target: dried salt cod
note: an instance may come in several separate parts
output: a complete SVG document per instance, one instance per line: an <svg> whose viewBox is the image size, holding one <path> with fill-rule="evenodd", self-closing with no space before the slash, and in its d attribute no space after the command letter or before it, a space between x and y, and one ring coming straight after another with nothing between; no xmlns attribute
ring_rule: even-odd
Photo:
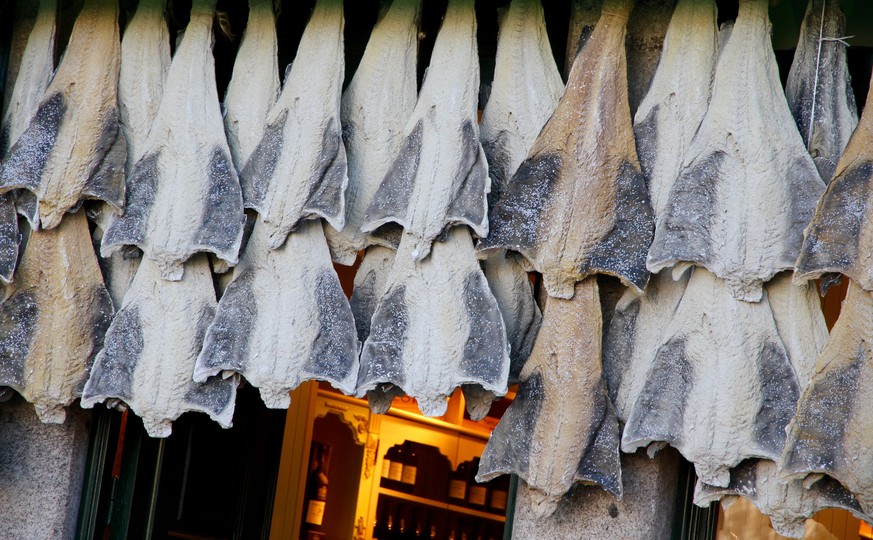
<svg viewBox="0 0 873 540"><path fill-rule="evenodd" d="M14 283L6 288L6 298L0 306L0 386L10 386L35 406L37 414L43 422L62 423L65 418L64 407L79 397L95 355L102 344L104 335L113 315L112 303L105 287L91 242L85 213L81 211L66 216L56 229L31 233Z"/></svg>
<svg viewBox="0 0 873 540"><path fill-rule="evenodd" d="M865 290L873 290L873 237L873 224L869 218L870 185L873 180L873 111L865 110L836 168L834 176L817 205L814 216L804 232L804 241L796 264L795 275L798 281L818 278L826 273L835 272L847 275ZM873 92L869 92L868 99L873 98Z"/></svg>
<svg viewBox="0 0 873 540"><path fill-rule="evenodd" d="M267 232L267 242L270 249L277 249L283 244L288 233L297 228L303 220L323 218L336 229L342 229L345 217L344 192L348 183L346 155L341 135L340 110L341 89L344 73L343 38L343 3L339 0L318 0L300 42L295 59L286 78L279 98L266 117L267 124L262 138L240 174L245 206L257 210Z"/></svg>
<svg viewBox="0 0 873 540"><path fill-rule="evenodd" d="M645 254L652 237L653 221L645 178L638 165L628 102L625 47L626 25L632 6L632 0L607 0L597 26L576 57L565 92L555 112L543 128L527 158L518 169L491 215L491 234L479 244L482 250L505 248L521 252L543 276L546 289L550 297L572 298L575 282L595 273L613 274L640 291L649 277L645 267Z"/></svg>
<svg viewBox="0 0 873 540"><path fill-rule="evenodd" d="M813 158L821 177L827 182L833 177L838 160L858 123L858 115L847 64L846 45L840 41L845 32L845 19L841 10L841 0L810 0L800 31L800 37L785 89L786 98L804 142Z"/></svg>
<svg viewBox="0 0 873 540"><path fill-rule="evenodd" d="M429 254L432 242L450 225L468 224L478 236L483 236L488 233L487 197L490 187L487 162L479 140L477 113L479 82L479 64L476 33L477 29L474 0L449 0L447 10L434 46L431 62L414 110L406 125L399 152L388 170L367 211L362 231L371 233L382 226L395 223L403 227L407 243L415 243L405 254L421 262Z"/></svg>
<svg viewBox="0 0 873 540"><path fill-rule="evenodd" d="M345 227L339 232L333 229L326 230L335 259L342 264L352 265L358 252L372 244L391 245L390 241L362 232L367 211L380 185L403 142L404 128L415 107L417 96L417 80L416 69L420 8L421 0L393 0L374 28L362 59L351 82L342 97L342 119L344 138L348 155L349 181L346 197Z"/></svg>
<svg viewBox="0 0 873 540"><path fill-rule="evenodd" d="M826 474L838 481L856 496L865 513L873 513L873 446L870 442L870 435L873 431L873 408L868 397L873 385L871 341L873 341L873 295L850 281L847 295L842 305L842 310L824 350L818 359L812 380L801 395L796 414L788 428L788 436L780 467L796 476Z"/></svg>
<svg viewBox="0 0 873 540"><path fill-rule="evenodd" d="M611 400L615 405L618 417L623 422L627 421L634 403L642 390L646 381L646 377L658 350L665 340L665 333L685 292L688 280L687 274L674 281L670 274L662 272L651 277L643 296L628 288L619 300L605 336L603 350L603 368Z"/></svg>
<svg viewBox="0 0 873 540"><path fill-rule="evenodd" d="M66 51L28 126L11 148L0 171L0 190L24 189L33 193L37 201L27 216L33 226L49 229L58 226L67 211L78 208L83 199L102 199L120 211L124 201L123 169L126 152L124 135L119 131L117 95L120 60L120 45L117 0L85 0L74 26Z"/></svg>
<svg viewBox="0 0 873 540"><path fill-rule="evenodd" d="M166 437L171 434L171 422L187 411L203 411L223 427L231 427L238 377L211 379L205 383L195 383L192 379L196 358L201 348L204 336L215 312L216 304L211 272L206 254L197 254L186 263L183 279L176 281L165 281L156 262L144 257L120 309L106 334L104 347L96 357L91 373L82 393L82 406L86 408L107 400L125 403L141 418L148 434L153 437Z"/></svg>
<svg viewBox="0 0 873 540"><path fill-rule="evenodd" d="M704 269L698 268L693 271L685 291L651 364L645 382L630 412L622 439L622 451L631 452L654 443L653 451L667 443L673 446L695 465L698 476L707 484L724 487L729 484L729 469L747 458L757 457L775 460L781 454L785 440L784 428L792 417L800 390L798 374L780 338L767 294L757 304L736 300L725 282Z"/></svg>
<svg viewBox="0 0 873 540"><path fill-rule="evenodd" d="M245 220L238 177L232 164L224 132L215 83L212 51L214 0L194 0L190 19L169 70L159 108L142 156L127 176L128 196L124 214L109 226L103 239L101 255L107 258L123 246L134 245L143 250L145 256L157 264L164 279L178 280L182 278L183 262L199 251L211 252L230 265L236 264Z"/></svg>
<svg viewBox="0 0 873 540"><path fill-rule="evenodd" d="M121 63L118 87L118 97L121 128L127 142L127 171L131 170L147 149L147 140L158 111L164 86L171 62L169 31L164 18L164 0L140 0L136 12L125 29L121 45Z"/></svg>
<svg viewBox="0 0 873 540"><path fill-rule="evenodd" d="M100 257L98 261L103 275L104 282L112 301L115 310L120 309L124 297L132 282L141 261L141 253L138 248L128 247L113 253L109 258ZM114 212L108 204L102 203L89 209L87 216L95 225L91 236L95 250L99 248L108 225L115 216Z"/></svg>
<svg viewBox="0 0 873 540"><path fill-rule="evenodd" d="M371 246L367 249L355 275L353 293L350 299L350 305L354 317L358 338L361 343L365 342L370 333L370 327L372 316L384 291L395 257L395 253L392 249L380 246Z"/></svg>
<svg viewBox="0 0 873 540"><path fill-rule="evenodd" d="M445 414L446 399L459 385L474 384L497 395L506 394L509 356L504 324L494 298L476 259L469 230L462 226L447 230L445 241L436 241L429 256L422 261L415 261L411 254L419 245L420 239L414 235L404 234L377 308L372 317L370 332L362 351L357 391L359 397L369 392L370 404L377 413L387 410L393 396L403 392L417 399L421 411L429 417Z"/></svg>
<svg viewBox="0 0 873 540"><path fill-rule="evenodd" d="M634 127L640 163L648 181L651 200L656 220L663 214L672 185L679 175L684 156L707 110L709 103L718 47L718 34L715 2L711 0L679 0L667 30L660 59L649 89L635 114Z"/></svg>
<svg viewBox="0 0 873 540"><path fill-rule="evenodd" d="M259 390L263 401L270 408L287 408L290 403L289 392L306 380L324 380L346 393L354 393L357 374L359 346L353 315L333 267L320 220L307 220L277 249L269 248L269 231L259 220L255 225L240 264L219 303L215 318L209 328L194 371L194 381L202 381L221 372L238 372Z"/></svg>
<svg viewBox="0 0 873 540"><path fill-rule="evenodd" d="M770 460L748 460L731 470L731 478L729 486L722 488L710 486L698 481L695 487L694 502L698 506L707 507L714 501L721 500L723 506L727 507L739 497L743 497L749 500L763 513L769 516L773 527L780 535L797 538L805 537L805 519L811 517L820 510L831 508L839 508L852 512L857 518L870 522L873 516L864 514L855 498L837 482L826 477L808 486L797 480L788 480L781 477L776 465Z"/></svg>
<svg viewBox="0 0 873 540"><path fill-rule="evenodd" d="M538 493L535 511L545 517L553 513L560 499L576 482L595 483L618 497L622 496L621 473L618 448L619 427L603 381L600 361L602 322L599 293L595 276L576 284L574 297L570 300L550 298L546 304L543 323L532 353L522 372L520 390L490 438L483 454L477 479L481 482L502 474L517 474Z"/></svg>
<svg viewBox="0 0 873 540"><path fill-rule="evenodd" d="M812 216L815 202L824 189L824 185L795 127L785 100L770 39L767 0L740 0L739 13L730 36L718 57L710 106L688 149L680 174L673 185L663 213L658 219L654 241L649 251L647 266L653 272L676 265L696 264L705 268L727 282L735 298L755 302L762 297L762 284L781 271L792 268L802 241L802 229Z"/></svg>
<svg viewBox="0 0 873 540"><path fill-rule="evenodd" d="M228 143L233 161L237 171L241 171L262 138L267 122L267 115L277 100L280 88L278 60L278 48L275 15L273 9L274 0L250 0L247 25L241 41L234 65L232 77L228 85L224 103L226 113L224 120Z"/></svg>

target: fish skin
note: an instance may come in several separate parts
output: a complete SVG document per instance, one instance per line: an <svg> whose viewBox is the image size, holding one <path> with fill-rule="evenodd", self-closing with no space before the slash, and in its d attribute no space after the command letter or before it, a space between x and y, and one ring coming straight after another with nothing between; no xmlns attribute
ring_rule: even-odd
<svg viewBox="0 0 873 540"><path fill-rule="evenodd" d="M858 114L847 63L847 46L833 38L845 38L845 18L842 12L840 0L809 0L801 28L799 41L785 87L786 98L804 143L809 151L823 180L828 183L833 176L839 159L858 123Z"/></svg>
<svg viewBox="0 0 873 540"><path fill-rule="evenodd" d="M815 202L825 188L796 128L785 100L770 39L767 0L741 0L737 19L717 61L711 101L703 120L686 153L680 174L672 187L663 214L658 218L654 240L648 252L647 267L652 272L689 264L702 266L728 283L735 298L751 302L761 300L763 284L779 272L793 268L803 239L802 230L812 218Z"/></svg>
<svg viewBox="0 0 873 540"><path fill-rule="evenodd" d="M873 245L873 230L869 216L869 208L873 178L873 112L865 110L837 165L832 179L818 202L814 215L804 231L804 239L795 267L795 281L802 282L819 278L828 273L838 273L846 275L865 290L873 290L873 255L869 252ZM873 95L868 91L868 100Z"/></svg>
<svg viewBox="0 0 873 540"><path fill-rule="evenodd" d="M117 93L121 51L117 0L86 0L75 22L65 54L43 95L29 125L9 151L0 171L0 191L5 193L14 189L25 189L34 194L37 201L36 214L28 216L33 227L50 229L59 225L65 213L77 209L84 199L100 199L112 205L120 212L124 202L124 174L125 140L119 128ZM102 54L92 54L97 49Z"/></svg>
<svg viewBox="0 0 873 540"><path fill-rule="evenodd" d="M0 306L0 386L10 386L33 404L40 419L47 423L62 423L66 417L64 408L79 397L93 361L103 343L103 338L115 312L105 286L91 242L84 210L66 216L57 228L31 233L14 283L6 289L6 298Z"/></svg>
<svg viewBox="0 0 873 540"><path fill-rule="evenodd" d="M490 190L487 161L479 139L477 112L479 85L479 69L475 9L473 0L450 0L434 47L430 65L413 112L406 125L400 149L382 181L367 211L361 231L378 234L380 227L397 223L416 244L406 254L421 262L428 256L433 241L449 227L461 224L468 225L477 236L485 236L488 231L487 196Z"/></svg>
<svg viewBox="0 0 873 540"><path fill-rule="evenodd" d="M238 373L258 389L267 407L285 409L290 405L290 391L307 380L324 380L348 395L355 391L360 347L355 329L355 319L333 268L320 221L308 220L286 238L286 244L275 250L268 246L268 230L259 220L255 225L239 265L234 269L234 277L220 300L215 317L208 329L194 372L194 381L202 381L217 374Z"/></svg>
<svg viewBox="0 0 873 540"><path fill-rule="evenodd" d="M375 245L367 248L355 275L352 295L350 299L350 306L354 316L359 342L364 343L369 335L371 320L380 299L385 290L386 282L395 258L395 250L381 246Z"/></svg>
<svg viewBox="0 0 873 540"><path fill-rule="evenodd" d="M810 384L803 390L795 415L787 429L787 441L779 465L789 477L806 478L808 482L823 474L839 482L857 498L863 511L869 515L873 510L873 447L869 444L873 415L866 392L871 390L871 336L873 332L873 295L851 281L840 315L829 336L826 347L818 358Z"/></svg>
<svg viewBox="0 0 873 540"><path fill-rule="evenodd" d="M491 232L479 245L480 251L507 249L520 252L542 276L549 296L565 299L571 299L576 281L597 273L616 275L627 285L641 291L649 278L645 265L645 252L651 242L654 223L645 178L638 163L628 102L625 43L627 19L634 4L628 0L610 0L605 3L598 25L577 54L563 97L491 214ZM577 203L586 200L584 208Z"/></svg>
<svg viewBox="0 0 873 540"><path fill-rule="evenodd" d="M285 241L286 236L306 220L323 218L336 229L342 229L345 221L345 191L348 183L346 154L341 132L340 110L341 90L344 75L343 4L338 0L318 0L312 13L279 97L266 117L267 124L261 140L240 173L245 207L257 211L267 230L270 249L278 249Z"/></svg>
<svg viewBox="0 0 873 540"><path fill-rule="evenodd" d="M630 411L622 439L622 450L629 453L647 445L651 455L666 443L673 446L695 465L698 476L707 484L724 488L729 482L729 470L748 458L779 459L785 443L785 428L793 415L801 387L799 376L781 338L767 295L755 304L734 299L727 284L702 268L695 268L646 375L646 380Z"/></svg>
<svg viewBox="0 0 873 540"><path fill-rule="evenodd" d="M537 492L534 511L541 516L551 516L562 496L577 482L596 483L617 497L622 497L621 469L619 459L619 426L603 380L601 366L601 345L602 317L596 276L577 283L572 300L550 298L547 302L540 331L532 353L522 372L519 392L495 429L484 450L476 481L486 481L501 474L516 474Z"/></svg>
<svg viewBox="0 0 873 540"><path fill-rule="evenodd" d="M462 384L476 384L498 396L506 394L509 365L509 352L503 321L474 253L470 232L466 227L460 226L448 230L445 240L435 241L431 255L418 263L409 253L418 246L418 238L412 235L404 235L377 307L372 317L370 332L363 347L356 394L360 397L366 394L378 411L386 411L393 397L404 392L417 400L422 413L429 417L445 414L447 398Z"/></svg>
<svg viewBox="0 0 873 540"><path fill-rule="evenodd" d="M211 252L231 266L237 263L245 219L241 190L227 144L215 84L212 52L214 1L195 0L189 23L169 69L156 119L152 127L142 156L128 175L128 199L123 214L108 227L101 246L101 256L108 257L124 246L136 246L160 266L163 279L181 280L183 271L183 263L197 252Z"/></svg>
<svg viewBox="0 0 873 540"><path fill-rule="evenodd" d="M213 378L202 384L191 380L196 360L208 326L213 318L217 304L208 259L205 254L198 254L185 263L186 268L181 281L163 280L158 264L147 258L143 259L120 308L107 332L103 348L97 356L82 394L81 407L88 408L105 401L123 403L141 418L149 437L166 437L170 435L173 421L187 411L204 412L225 428L231 427L238 377Z"/></svg>
<svg viewBox="0 0 873 540"><path fill-rule="evenodd" d="M349 183L346 192L345 225L341 232L329 226L325 231L335 260L341 264L352 265L358 252L371 245L397 247L394 240L362 232L367 210L402 143L405 126L415 107L418 94L416 71L421 0L393 0L374 27L362 59L342 97L341 112L343 135L347 153Z"/></svg>

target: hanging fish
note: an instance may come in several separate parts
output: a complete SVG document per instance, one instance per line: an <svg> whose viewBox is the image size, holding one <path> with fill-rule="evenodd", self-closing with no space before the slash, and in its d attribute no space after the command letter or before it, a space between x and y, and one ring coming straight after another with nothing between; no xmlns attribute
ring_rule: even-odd
<svg viewBox="0 0 873 540"><path fill-rule="evenodd" d="M387 280L395 258L395 250L375 245L368 247L356 272L354 280L353 294L350 299L350 306L354 317L357 334L360 343L364 343L369 335L372 316L385 289Z"/></svg>
<svg viewBox="0 0 873 540"><path fill-rule="evenodd" d="M276 18L273 7L275 0L249 0L249 9L247 23L233 67L233 74L228 86L223 104L225 109L224 123L232 159L237 171L241 171L262 138L267 124L267 115L277 100L280 88L278 60L278 47L276 27Z"/></svg>
<svg viewBox="0 0 873 540"><path fill-rule="evenodd" d="M145 151L128 176L127 182L130 188L124 214L109 226L103 239L101 255L106 258L123 246L134 245L143 250L145 256L157 264L164 279L177 280L182 278L183 262L198 252L210 252L231 265L236 264L245 220L239 183L225 138L215 83L212 51L214 0L194 0L188 25L170 66L157 115L145 144Z"/></svg>
<svg viewBox="0 0 873 540"><path fill-rule="evenodd" d="M642 291L648 279L644 256L652 238L653 219L645 179L638 164L628 101L625 44L627 21L633 6L632 0L606 0L600 21L577 55L563 96L555 112L544 126L527 158L519 167L491 215L491 234L480 243L480 250L509 249L520 252L542 275L549 296L567 299L572 297L575 283L589 275L604 273L618 276L629 286Z"/></svg>
<svg viewBox="0 0 873 540"><path fill-rule="evenodd" d="M549 298L545 308L543 322L531 355L522 372L519 392L492 434L482 456L477 481L486 481L501 474L516 474L534 489L531 500L537 515L547 516L553 513L561 497L577 482L598 484L617 497L622 497L621 472L618 445L620 435L619 426L603 380L600 361L602 324L600 301L596 277L591 277L577 284L571 300Z"/></svg>
<svg viewBox="0 0 873 540"><path fill-rule="evenodd" d="M445 241L434 242L432 253L422 261L417 261L410 253L419 247L419 238L411 234L404 234L377 308L372 317L370 332L362 351L357 390L359 397L367 393L372 408L377 412L387 411L393 397L404 392L418 401L419 408L427 416L440 416L446 412L446 399L462 384L476 384L498 396L506 394L509 365L509 353L503 321L475 255L469 230L461 226L448 229Z"/></svg>
<svg viewBox="0 0 873 540"><path fill-rule="evenodd" d="M704 269L698 268L693 271L684 294L664 334L664 338L651 363L644 384L629 413L622 440L622 450L629 453L654 443L653 452L666 443L678 449L687 460L693 463L700 479L710 485L723 487L729 484L729 470L745 459L755 457L777 460L785 443L785 428L793 414L800 390L798 373L781 340L767 295L755 304L736 300L725 282Z"/></svg>
<svg viewBox="0 0 873 540"><path fill-rule="evenodd" d="M99 257L98 259L104 282L116 311L121 307L124 297L131 284L141 261L141 253L139 249L131 245L115 252L109 258ZM98 250L108 225L115 216L114 212L108 204L101 203L88 209L87 215L90 221L95 224L91 236L95 250Z"/></svg>
<svg viewBox="0 0 873 540"><path fill-rule="evenodd" d="M119 129L117 94L120 63L120 48L117 0L86 0L74 24L67 49L28 126L10 149L0 171L0 191L7 192L13 189L23 189L32 192L37 201L27 216L33 227L49 229L58 226L66 212L77 209L84 199L103 199L120 212L124 202L123 168L126 154L125 139Z"/></svg>
<svg viewBox="0 0 873 540"><path fill-rule="evenodd" d="M266 229L269 249L276 249L283 245L287 235L298 227L303 220L323 218L336 229L342 229L345 217L344 192L348 183L346 155L341 134L340 111L341 88L344 74L343 37L344 21L342 0L317 0L278 100L266 116L267 125L261 140L240 174L245 206L256 210Z"/></svg>
<svg viewBox="0 0 873 540"><path fill-rule="evenodd" d="M873 243L870 239L873 228L869 213L870 188L873 181L873 111L866 109L838 163L833 178L818 203L814 216L804 232L804 240L796 265L795 274L798 281L818 278L826 273L833 272L845 274L866 290L873 290L873 261L870 254L870 247ZM868 99L873 98L873 92L868 92Z"/></svg>
<svg viewBox="0 0 873 540"><path fill-rule="evenodd" d="M417 66L418 34L421 0L394 0L388 2L373 30L362 59L351 82L342 97L342 116L343 134L348 154L349 182L346 194L345 227L339 232L332 228L326 230L334 257L341 264L352 265L358 252L371 245L397 246L395 242L362 232L367 210L372 202L381 182L399 151L403 140L404 128L414 109L417 97Z"/></svg>
<svg viewBox="0 0 873 540"><path fill-rule="evenodd" d="M221 298L215 318L209 328L194 371L194 380L201 381L219 373L237 372L258 389L267 407L286 409L290 403L289 392L306 380L323 380L349 395L355 391L360 346L356 336L354 317L333 268L320 220L306 220L298 230L288 235L285 244L276 250L269 247L269 231L260 220L256 223L239 265L234 271L234 277Z"/></svg>
<svg viewBox="0 0 873 540"><path fill-rule="evenodd" d="M822 509L837 508L849 511L859 519L870 522L873 517L864 513L855 498L837 482L827 477L808 485L798 480L787 480L782 478L776 464L769 460L748 460L731 470L730 484L724 488L713 487L698 481L694 493L694 504L703 507L709 507L712 502L720 500L724 507L731 505L739 496L748 499L763 513L768 516L773 527L780 535L795 538L807 537L805 533L805 521Z"/></svg>
<svg viewBox="0 0 873 540"><path fill-rule="evenodd" d="M807 483L824 474L834 478L856 497L865 513L873 513L873 445L869 441L873 428L873 409L868 398L873 380L871 354L873 339L873 295L850 281L840 315L832 330L826 346L817 361L812 381L801 395L796 414L787 429L788 437L779 467L798 478L812 474Z"/></svg>
<svg viewBox="0 0 873 540"><path fill-rule="evenodd" d="M141 418L148 434L153 437L168 437L171 432L172 421L188 410L204 412L223 427L230 427L233 415L238 377L213 378L203 384L192 381L195 362L216 309L215 293L208 258L203 254L197 254L185 264L185 271L180 281L164 281L157 263L147 258L143 259L121 306L106 334L104 347L97 356L82 395L81 405L86 408L108 400L112 403L122 402Z"/></svg>
<svg viewBox="0 0 873 540"><path fill-rule="evenodd" d="M841 0L809 0L806 12L800 31L800 37L785 88L786 99L804 143L813 158L822 179L827 183L832 178L839 158L859 121L847 63L846 45L842 40L845 34L845 20L841 8Z"/></svg>
<svg viewBox="0 0 873 540"><path fill-rule="evenodd" d="M447 10L435 42L430 64L414 110L405 127L401 146L368 208L361 231L378 233L377 229L394 223L402 227L409 243L415 243L405 254L421 262L430 252L431 244L447 227L458 224L468 224L476 235L484 236L488 233L487 198L490 187L487 162L479 140L477 113L479 85L479 65L474 0L449 0Z"/></svg>
<svg viewBox="0 0 873 540"><path fill-rule="evenodd" d="M671 189L663 212L658 219L654 240L646 263L652 272L679 265L680 270L691 264L702 266L727 282L734 298L754 302L761 300L762 285L780 271L793 268L802 240L801 230L812 217L815 201L823 191L824 185L795 127L785 100L771 43L767 0L740 0L738 15L730 36L718 57L709 108L686 153L681 172Z"/></svg>
<svg viewBox="0 0 873 540"><path fill-rule="evenodd" d="M113 317L112 302L106 290L92 245L84 210L66 216L56 229L31 232L14 284L6 288L6 298L0 306L0 386L10 386L34 405L40 420L49 423L62 423L65 418L64 408L79 397L95 356L102 345L104 335Z"/></svg>
<svg viewBox="0 0 873 540"><path fill-rule="evenodd" d="M665 36L659 63L647 92L635 114L634 127L640 163L648 181L650 197L656 220L663 215L671 188L680 172L684 156L707 111L711 95L711 90L718 49L717 8L714 0L680 0L676 6Z"/></svg>

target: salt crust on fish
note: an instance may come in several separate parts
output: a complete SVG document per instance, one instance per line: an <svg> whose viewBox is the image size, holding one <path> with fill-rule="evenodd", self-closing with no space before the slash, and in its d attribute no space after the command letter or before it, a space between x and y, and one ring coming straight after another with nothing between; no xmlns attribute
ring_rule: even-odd
<svg viewBox="0 0 873 540"><path fill-rule="evenodd" d="M65 216L60 225L53 229L31 233L14 283L6 288L4 301L0 306L0 386L10 386L33 404L40 419L49 423L62 423L65 418L65 407L79 397L95 356L103 343L103 337L113 317L113 306L104 283L92 245L84 210Z"/></svg>
<svg viewBox="0 0 873 540"><path fill-rule="evenodd" d="M405 127L401 146L368 208L362 228L363 232L373 232L384 225L397 224L403 228L407 243L413 242L414 246L405 253L420 262L429 254L432 242L448 227L466 223L478 237L488 233L487 196L491 184L485 155L479 140L477 113L479 86L479 67L476 14L473 0L449 0L447 10L434 46L430 64L414 110Z"/></svg>
<svg viewBox="0 0 873 540"><path fill-rule="evenodd" d="M325 380L346 394L354 393L358 369L359 346L353 314L333 267L320 220L308 220L287 237L285 244L277 249L269 249L267 228L259 220L255 225L239 265L234 269L234 277L222 296L214 319L208 329L194 372L194 380L201 381L220 373L236 372L244 376L248 382L259 389L262 400L270 408L289 408L291 390L307 380Z"/></svg>
<svg viewBox="0 0 873 540"><path fill-rule="evenodd" d="M629 453L652 444L650 454L666 444L676 448L694 465L699 478L707 484L723 487L729 484L729 470L747 458L779 459L785 442L785 428L793 414L800 391L799 376L780 337L771 306L765 294L757 304L736 300L725 282L704 269L696 268L693 272L680 302L664 334L664 339L654 356L643 386L630 411L622 439L622 450Z"/></svg>
<svg viewBox="0 0 873 540"><path fill-rule="evenodd" d="M717 61L711 102L704 118L686 153L681 172L671 189L664 211L658 218L654 241L649 251L647 265L652 273L678 265L682 267L692 264L704 267L727 282L735 299L755 302L761 300L763 284L780 271L790 269L800 250L803 229L812 217L815 203L825 188L796 128L785 100L771 43L767 0L740 0L738 17Z"/></svg>
<svg viewBox="0 0 873 540"><path fill-rule="evenodd" d="M360 343L364 343L369 335L371 320L380 299L385 290L389 275L394 262L396 252L392 249L376 245L368 247L356 272L354 280L353 293L350 299L350 305L354 317L357 334Z"/></svg>
<svg viewBox="0 0 873 540"><path fill-rule="evenodd" d="M148 434L153 437L166 437L170 435L173 421L187 411L204 412L223 427L230 427L233 415L238 377L221 378L217 376L202 384L192 381L195 363L208 327L214 316L216 305L212 276L207 256L199 253L187 262L183 278L178 281L165 281L156 262L144 257L132 284L105 337L104 347L96 357L91 373L82 393L82 406L86 408L108 400L110 404L124 403L141 419Z"/></svg>
<svg viewBox="0 0 873 540"><path fill-rule="evenodd" d="M120 212L124 202L123 170L126 153L124 137L119 128L117 93L121 54L117 0L86 0L74 24L66 51L28 126L10 149L0 170L0 191L5 192L15 189L27 190L35 195L36 202L27 216L33 227L50 229L59 225L65 213L78 208L84 199L99 199L111 204Z"/></svg>
<svg viewBox="0 0 873 540"><path fill-rule="evenodd" d="M544 126L527 158L519 167L491 215L491 234L480 243L479 250L509 249L520 252L542 276L549 296L567 299L572 297L575 283L590 275L602 273L618 276L627 285L642 291L648 279L644 255L652 240L653 220L645 178L638 164L627 94L626 25L632 6L631 0L607 0L596 28L576 56L566 89L555 112Z"/></svg>
<svg viewBox="0 0 873 540"><path fill-rule="evenodd" d="M402 392L416 399L421 410L426 416L440 416L446 412L446 399L462 384L476 384L498 396L506 394L509 365L509 351L502 317L475 255L469 229L460 225L449 230L444 241L434 242L430 256L417 262L410 252L418 248L417 236L404 234L381 298L371 320L370 332L363 347L357 392L358 397L369 393L370 405L383 412L389 407L391 397Z"/></svg>
<svg viewBox="0 0 873 540"><path fill-rule="evenodd" d="M159 266L163 279L176 280L182 279L183 263L197 252L210 252L230 265L236 264L245 220L239 181L231 161L218 101L212 52L214 0L195 0L188 25L170 66L159 108L142 156L127 176L128 193L124 214L109 226L103 239L100 255L107 257L124 246L134 245Z"/></svg>
<svg viewBox="0 0 873 540"><path fill-rule="evenodd" d="M803 140L813 159L823 180L828 183L833 176L839 158L846 146L858 122L858 115L847 62L846 44L839 40L845 37L845 18L842 12L840 0L809 0L800 32L800 36L785 88L786 99Z"/></svg>
<svg viewBox="0 0 873 540"><path fill-rule="evenodd" d="M301 39L295 59L288 72L279 98L266 117L267 126L259 143L240 173L245 206L256 210L266 229L268 246L277 250L285 241L285 237L305 220L323 218L336 229L342 229L345 221L345 190L348 183L346 154L342 138L340 118L341 89L345 70L343 32L344 27L343 4L340 0L318 0Z"/></svg>
<svg viewBox="0 0 873 540"><path fill-rule="evenodd" d="M415 107L417 96L417 61L420 0L392 0L374 27L360 63L342 98L341 114L344 140L346 145L349 183L346 192L346 218L344 228L339 232L332 228L325 229L335 260L341 264L352 265L358 252L373 244L391 246L392 241L362 232L367 212L382 181L399 151L404 138L404 128Z"/></svg>
<svg viewBox="0 0 873 540"><path fill-rule="evenodd" d="M534 489L533 507L538 515L547 516L552 514L562 496L577 482L597 484L618 497L622 495L621 473L618 447L620 434L619 427L602 375L601 364L602 315L596 277L591 277L576 285L572 300L550 298L546 305L543 321L534 349L522 372L519 392L495 429L485 448L477 477L477 481L485 481L502 474L516 474Z"/></svg>

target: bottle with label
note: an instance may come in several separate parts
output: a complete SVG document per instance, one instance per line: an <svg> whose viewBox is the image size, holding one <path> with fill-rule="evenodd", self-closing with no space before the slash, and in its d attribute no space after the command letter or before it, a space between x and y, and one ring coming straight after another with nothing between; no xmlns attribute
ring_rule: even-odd
<svg viewBox="0 0 873 540"><path fill-rule="evenodd" d="M389 456L391 449L389 449L388 453L385 454L382 459L382 464L381 477L382 481L389 477L390 466L391 464L391 460Z"/></svg>
<svg viewBox="0 0 873 540"><path fill-rule="evenodd" d="M401 445L393 445L388 451L385 456L389 463L387 477L381 478L381 486L390 489L396 490L400 488L402 473L402 468L403 450Z"/></svg>
<svg viewBox="0 0 873 540"><path fill-rule="evenodd" d="M310 452L310 466L307 474L304 507L304 517L301 527L301 539L310 540L324 540L326 536L322 529L328 493L328 473L330 464L331 446L313 440Z"/></svg>
<svg viewBox="0 0 873 540"><path fill-rule="evenodd" d="M416 483L418 459L414 443L406 441L403 446L403 461L401 475L402 490L411 493L414 489Z"/></svg>
<svg viewBox="0 0 873 540"><path fill-rule="evenodd" d="M462 506L466 505L468 473L470 462L463 462L458 465L457 469L452 472L450 476L448 499L448 503Z"/></svg>
<svg viewBox="0 0 873 540"><path fill-rule="evenodd" d="M475 479L479 466L479 458L477 457L472 460L468 471L467 494L467 506L477 510L485 510L488 491L488 485L478 483Z"/></svg>
<svg viewBox="0 0 873 540"><path fill-rule="evenodd" d="M489 501L489 512L502 515L506 515L508 494L510 482L510 475L501 475L490 482L491 486L491 491Z"/></svg>

